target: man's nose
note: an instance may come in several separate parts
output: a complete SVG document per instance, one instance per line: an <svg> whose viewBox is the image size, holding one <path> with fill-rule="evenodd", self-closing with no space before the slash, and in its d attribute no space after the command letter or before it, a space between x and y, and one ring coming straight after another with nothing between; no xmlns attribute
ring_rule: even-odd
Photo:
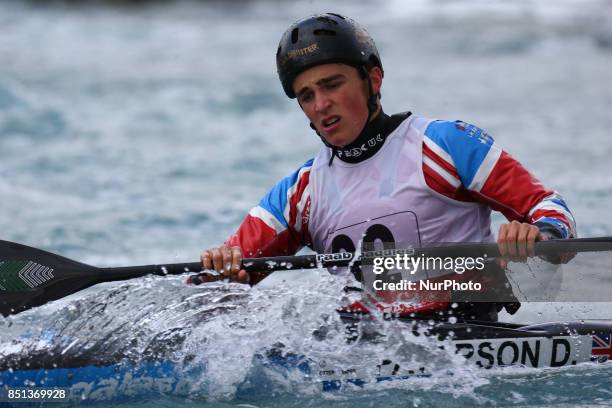
<svg viewBox="0 0 612 408"><path fill-rule="evenodd" d="M329 108L331 104L331 101L329 97L328 97L323 93L315 93L315 110L318 112L323 112Z"/></svg>

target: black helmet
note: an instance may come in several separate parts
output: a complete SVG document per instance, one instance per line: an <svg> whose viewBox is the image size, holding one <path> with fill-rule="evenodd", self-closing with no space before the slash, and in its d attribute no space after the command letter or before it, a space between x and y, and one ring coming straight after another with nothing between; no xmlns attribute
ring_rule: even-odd
<svg viewBox="0 0 612 408"><path fill-rule="evenodd" d="M314 66L330 63L343 63L354 66L363 74L362 67L368 69L377 65L382 71L382 66L377 48L373 40L365 29L352 20L338 14L326 13L307 17L296 22L287 29L280 41L276 56L278 74L284 90L289 98L295 98L296 96L293 90L293 82L300 73Z"/></svg>

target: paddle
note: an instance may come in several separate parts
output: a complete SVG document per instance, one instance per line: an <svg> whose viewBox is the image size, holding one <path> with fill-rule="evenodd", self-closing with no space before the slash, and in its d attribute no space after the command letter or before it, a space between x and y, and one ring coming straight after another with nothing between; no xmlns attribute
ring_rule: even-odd
<svg viewBox="0 0 612 408"><path fill-rule="evenodd" d="M176 275L188 272L198 272L202 269L200 262L104 268L100 268L85 264L48 252L16 243L0 240L0 313L5 316L23 311L69 295L98 283L130 279L148 275ZM361 257L355 254L345 253L307 255L243 259L242 266L248 272L271 272L278 270L321 268L348 266L352 262L358 265ZM551 256L569 252L612 251L612 237L591 238L543 241L536 243L535 249L536 255ZM488 244L465 244L417 249L413 251L413 256L421 256L476 257L485 255L490 258L500 256L496 243ZM380 252L363 253L363 256L379 256ZM388 256L393 254L384 253Z"/></svg>

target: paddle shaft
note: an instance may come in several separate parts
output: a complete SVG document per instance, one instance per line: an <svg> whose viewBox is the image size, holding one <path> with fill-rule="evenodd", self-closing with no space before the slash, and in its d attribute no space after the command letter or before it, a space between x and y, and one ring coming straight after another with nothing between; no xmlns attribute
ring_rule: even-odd
<svg viewBox="0 0 612 408"><path fill-rule="evenodd" d="M432 247L410 250L392 250L370 251L363 254L347 252L328 254L316 254L270 257L252 258L243 258L241 267L248 272L271 272L279 270L288 270L321 268L344 267L351 265L360 266L363 258L371 258L377 256L392 256L407 253L411 256L470 257L481 257L492 258L499 257L500 253L497 243L487 243L485 244L453 244L449 246ZM108 277L108 281L130 279L151 274L163 276L168 275L179 275L188 272L198 272L202 270L202 266L200 262L157 265L150 265L107 268L102 268L103 276ZM535 254L539 256L554 256L566 252L592 252L612 250L612 237L600 237L598 238L587 238L543 241L535 243Z"/></svg>

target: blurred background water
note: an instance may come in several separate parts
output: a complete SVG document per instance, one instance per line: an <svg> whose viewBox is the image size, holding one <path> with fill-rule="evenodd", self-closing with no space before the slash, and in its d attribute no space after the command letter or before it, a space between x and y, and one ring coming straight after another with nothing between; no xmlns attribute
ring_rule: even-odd
<svg viewBox="0 0 612 408"><path fill-rule="evenodd" d="M427 117L464 120L481 126L545 183L563 194L576 218L580 236L612 235L612 179L608 170L612 146L608 133L612 126L612 6L610 0L516 1L456 0L381 1L293 2L263 0L255 1L94 2L0 1L0 239L20 242L98 266L112 266L197 260L202 249L222 242L272 185L316 153L320 143L294 101L285 98L277 78L274 56L280 35L292 21L314 12L333 11L348 15L364 25L377 42L385 69L383 104L387 113L409 110ZM534 405L587 403L596 405L610 401L610 370L596 374L531 374L511 380L477 374L468 391L423 392L378 390L334 398L313 395L276 402L293 406L348 405L371 406L399 392L403 405L504 404ZM123 286L113 283L4 321L4 342L28 328L56 325L64 306L74 299L87 301ZM165 280L143 280L142 285L161 285L174 297L196 288L185 289L180 277ZM200 397L197 404L235 403L231 392L220 398ZM589 398L572 400L590 385ZM124 307L139 305L133 298ZM178 401L169 400L156 403L172 405Z"/></svg>

